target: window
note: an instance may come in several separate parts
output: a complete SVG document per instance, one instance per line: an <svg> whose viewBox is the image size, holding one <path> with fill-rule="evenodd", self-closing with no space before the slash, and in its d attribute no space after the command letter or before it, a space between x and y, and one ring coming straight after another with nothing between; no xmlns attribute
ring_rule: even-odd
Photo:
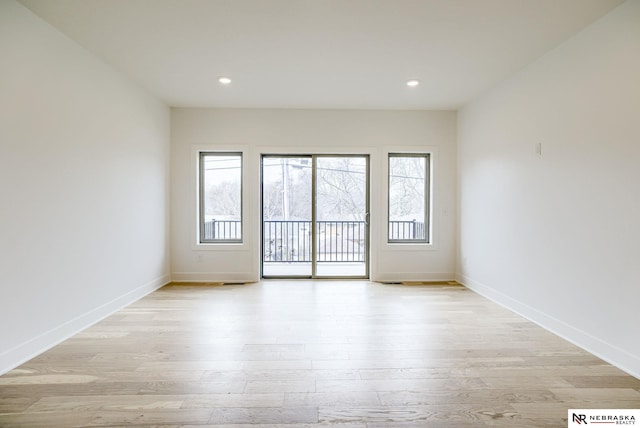
<svg viewBox="0 0 640 428"><path fill-rule="evenodd" d="M235 243L242 242L242 153L220 152L201 152L199 161L200 229L200 243Z"/></svg>
<svg viewBox="0 0 640 428"><path fill-rule="evenodd" d="M388 175L388 243L429 243L429 154L412 154L389 153Z"/></svg>

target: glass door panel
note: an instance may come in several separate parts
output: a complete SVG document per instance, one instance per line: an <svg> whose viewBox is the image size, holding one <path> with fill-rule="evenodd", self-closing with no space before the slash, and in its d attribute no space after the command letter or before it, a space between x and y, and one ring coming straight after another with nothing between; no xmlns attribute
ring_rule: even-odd
<svg viewBox="0 0 640 428"><path fill-rule="evenodd" d="M369 203L368 190L368 157L351 155L339 156L329 156L319 155L314 157L315 163L314 222L315 240L314 277L368 277L368 207Z"/></svg>
<svg viewBox="0 0 640 428"><path fill-rule="evenodd" d="M262 161L262 276L267 277L312 277L312 272L312 160L312 156L263 156Z"/></svg>

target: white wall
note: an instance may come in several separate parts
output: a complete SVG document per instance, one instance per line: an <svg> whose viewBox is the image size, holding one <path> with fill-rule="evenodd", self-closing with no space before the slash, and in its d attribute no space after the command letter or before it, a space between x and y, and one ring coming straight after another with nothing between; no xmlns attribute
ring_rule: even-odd
<svg viewBox="0 0 640 428"><path fill-rule="evenodd" d="M259 207L259 162L261 153L365 153L371 156L371 193L372 251L371 278L377 280L421 280L452 279L455 274L455 172L456 112L384 111L190 109L172 109L171 135L172 185L172 279L180 281L256 281L260 276ZM245 244L237 246L198 246L196 232L196 161L198 148L229 149L235 147L246 150L247 182L244 209L250 232L245 234ZM386 206L384 195L385 167L384 152L394 147L434 150L434 246L390 246L384 242Z"/></svg>
<svg viewBox="0 0 640 428"><path fill-rule="evenodd" d="M640 309L640 193L640 1L634 0L625 3L487 94L464 108L459 115L459 279L472 288L523 314L635 375L640 377ZM542 156L536 154L537 143L542 143Z"/></svg>
<svg viewBox="0 0 640 428"><path fill-rule="evenodd" d="M169 280L168 241L169 137L169 109L143 92L109 67L15 2L4 0L0 3L0 323L0 374L163 284Z"/></svg>

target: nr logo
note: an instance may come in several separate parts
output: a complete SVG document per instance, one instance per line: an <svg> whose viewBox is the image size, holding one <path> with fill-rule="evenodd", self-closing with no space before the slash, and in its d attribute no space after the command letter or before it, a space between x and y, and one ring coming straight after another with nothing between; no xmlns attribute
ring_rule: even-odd
<svg viewBox="0 0 640 428"><path fill-rule="evenodd" d="M586 415L573 413L573 422L579 424L583 424L581 423L587 424Z"/></svg>

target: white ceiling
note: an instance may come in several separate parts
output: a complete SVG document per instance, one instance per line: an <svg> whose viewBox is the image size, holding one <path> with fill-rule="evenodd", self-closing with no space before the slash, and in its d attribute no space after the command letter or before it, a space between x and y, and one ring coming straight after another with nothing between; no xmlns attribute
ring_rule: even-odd
<svg viewBox="0 0 640 428"><path fill-rule="evenodd" d="M421 109L457 109L559 44L619 4L623 0L21 0L22 4L143 86L171 106L194 107ZM216 78L225 75L234 80L228 87L220 85ZM416 88L408 88L404 83L413 77L423 83Z"/></svg>

